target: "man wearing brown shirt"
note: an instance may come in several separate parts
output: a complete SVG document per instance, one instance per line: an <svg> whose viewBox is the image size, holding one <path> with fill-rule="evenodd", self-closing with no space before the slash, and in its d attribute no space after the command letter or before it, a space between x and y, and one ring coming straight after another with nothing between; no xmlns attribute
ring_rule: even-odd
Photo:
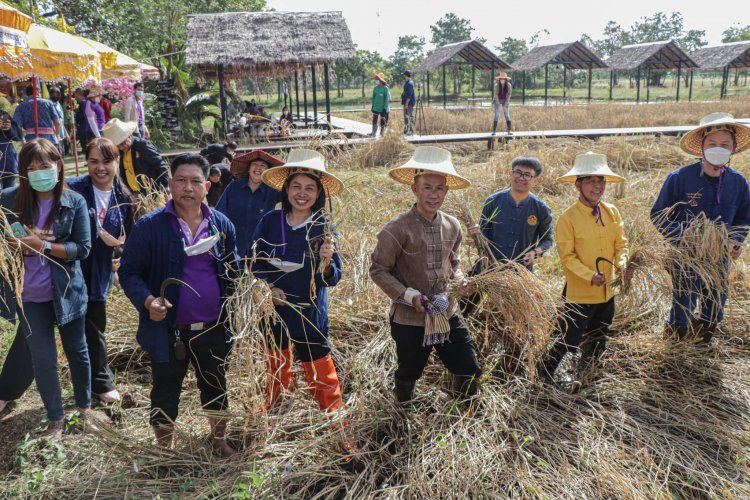
<svg viewBox="0 0 750 500"><path fill-rule="evenodd" d="M372 255L370 271L371 278L392 300L390 315L391 334L396 344L398 367L395 373L395 391L398 402L412 400L416 382L421 376L434 346L443 363L454 376L453 390L467 396L473 396L477 391L477 380L481 374L473 340L458 310L455 300L448 299L445 314L449 319L450 330L447 336L436 341L425 334L425 303L439 303L445 296L450 282L458 282L459 293L470 295L472 290L465 285L465 279L460 267L461 228L457 219L439 210L449 189L460 189L470 186L469 181L457 175L447 150L433 147L419 147L409 162L389 172L390 177L411 187L417 201L412 208L390 220L378 235L378 243Z"/></svg>

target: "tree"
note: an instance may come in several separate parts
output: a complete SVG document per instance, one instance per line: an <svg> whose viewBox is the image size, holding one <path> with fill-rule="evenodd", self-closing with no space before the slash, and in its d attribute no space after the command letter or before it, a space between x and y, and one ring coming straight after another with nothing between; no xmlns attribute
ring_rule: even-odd
<svg viewBox="0 0 750 500"><path fill-rule="evenodd" d="M438 47L448 44L471 40L474 29L471 25L470 20L458 17L455 13L447 13L434 24L430 26L432 34L431 43Z"/></svg>
<svg viewBox="0 0 750 500"><path fill-rule="evenodd" d="M722 43L728 43L741 41L750 40L750 25L742 27L735 25L725 30L722 34Z"/></svg>
<svg viewBox="0 0 750 500"><path fill-rule="evenodd" d="M394 82L399 80L401 74L405 69L409 69L422 60L424 56L424 51L425 41L424 37L412 35L408 35L399 37L396 50L390 59L391 73L391 81Z"/></svg>
<svg viewBox="0 0 750 500"><path fill-rule="evenodd" d="M615 52L625 45L632 43L632 38L629 32L623 29L619 24L614 21L609 21L603 31L604 37L594 43L594 51L601 57L605 59L610 57Z"/></svg>
<svg viewBox="0 0 750 500"><path fill-rule="evenodd" d="M495 47L496 51L498 52L501 59L507 63L511 64L522 57L527 54L529 50L526 41L522 39L510 37L506 37L499 46Z"/></svg>

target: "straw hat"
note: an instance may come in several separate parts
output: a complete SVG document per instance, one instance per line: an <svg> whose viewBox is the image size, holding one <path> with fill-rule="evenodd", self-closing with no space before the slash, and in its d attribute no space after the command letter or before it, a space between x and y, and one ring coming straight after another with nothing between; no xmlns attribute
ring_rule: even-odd
<svg viewBox="0 0 750 500"><path fill-rule="evenodd" d="M682 150L689 154L699 157L703 157L702 147L705 136L711 132L721 130L726 130L730 132L734 135L736 143L736 148L735 153L740 152L750 147L750 129L748 126L738 123L731 114L720 112L708 114L700 120L699 125L684 135L680 141L680 146Z"/></svg>
<svg viewBox="0 0 750 500"><path fill-rule="evenodd" d="M95 86L90 87L88 97L90 98L103 96L104 92L101 86L97 85L93 85Z"/></svg>
<svg viewBox="0 0 750 500"><path fill-rule="evenodd" d="M247 173L250 163L256 160L264 161L269 167L275 167L284 165L284 162L280 159L262 150L254 150L249 152L235 156L232 160L230 166L231 174L236 177L241 176Z"/></svg>
<svg viewBox="0 0 750 500"><path fill-rule="evenodd" d="M117 118L113 118L104 125L101 132L104 137L112 141L116 146L122 143L137 130L137 122L126 122L122 121Z"/></svg>
<svg viewBox="0 0 750 500"><path fill-rule="evenodd" d="M339 193L343 190L343 182L332 174L326 171L326 163L324 157L319 153L315 151L306 149L295 149L290 151L287 161L283 166L278 166L265 170L262 175L263 182L275 189L280 191L284 183L289 176L299 173L303 173L310 174L319 178L328 195L335 195Z"/></svg>
<svg viewBox="0 0 750 500"><path fill-rule="evenodd" d="M403 165L393 169L388 172L389 176L398 182L409 185L413 185L415 176L423 174L432 173L442 175L446 177L448 187L452 190L467 188L471 185L470 181L458 175L452 162L450 151L442 148L428 146L416 147L412 157L408 162Z"/></svg>
<svg viewBox="0 0 750 500"><path fill-rule="evenodd" d="M494 79L497 80L504 79L511 80L511 79L507 74L506 72L500 72L498 76Z"/></svg>
<svg viewBox="0 0 750 500"><path fill-rule="evenodd" d="M381 72L382 73L373 72L373 77L384 83L387 83L387 81L384 74Z"/></svg>
<svg viewBox="0 0 750 500"><path fill-rule="evenodd" d="M577 155L575 159L573 168L566 174L558 178L558 181L565 183L575 183L578 177L587 176L603 176L607 182L614 183L620 183L625 181L625 178L613 173L607 163L606 155L590 152Z"/></svg>

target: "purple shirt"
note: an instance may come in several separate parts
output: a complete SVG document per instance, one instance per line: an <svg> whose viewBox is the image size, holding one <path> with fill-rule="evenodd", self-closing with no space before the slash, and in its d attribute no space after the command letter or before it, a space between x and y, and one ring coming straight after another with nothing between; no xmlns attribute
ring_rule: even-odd
<svg viewBox="0 0 750 500"><path fill-rule="evenodd" d="M51 266L52 264L47 257L44 257L33 251L30 255L24 256L24 279L22 295L22 302L29 302L40 303L53 301L53 292ZM31 231L43 240L54 242L56 238L54 223L47 230L43 229L54 205L54 199L45 200L37 199L37 206L38 214Z"/></svg>
<svg viewBox="0 0 750 500"><path fill-rule="evenodd" d="M213 250L196 256L185 255L183 269L182 280L197 291L200 297L184 287L180 289L175 321L176 324L189 324L199 322L211 322L216 320L220 317L221 311L220 291L216 260ZM188 224L176 214L172 199L166 203L165 211L173 216L172 221L173 228L180 233L185 246L189 246L210 235L208 218L211 214L211 209L205 204L200 205L204 217L195 234L191 234Z"/></svg>
<svg viewBox="0 0 750 500"><path fill-rule="evenodd" d="M144 114L142 102L136 97L135 99L138 112L138 125L143 125L144 123Z"/></svg>
<svg viewBox="0 0 750 500"><path fill-rule="evenodd" d="M97 125L99 133L101 131L105 123L105 113L103 108L97 103L87 98L84 102L85 106L84 111L84 118L82 126L83 131L87 133L94 133L92 131L85 113L89 109L94 112Z"/></svg>

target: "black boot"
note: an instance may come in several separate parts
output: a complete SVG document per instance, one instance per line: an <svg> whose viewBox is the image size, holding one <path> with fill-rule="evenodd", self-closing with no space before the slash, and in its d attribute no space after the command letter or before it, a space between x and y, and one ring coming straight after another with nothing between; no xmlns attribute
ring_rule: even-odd
<svg viewBox="0 0 750 500"><path fill-rule="evenodd" d="M452 391L458 396L463 399L468 399L474 397L478 391L478 377L474 375L469 376L461 375L454 375L452 383Z"/></svg>
<svg viewBox="0 0 750 500"><path fill-rule="evenodd" d="M512 124L511 120L506 120L507 128L508 135L512 135Z"/></svg>
<svg viewBox="0 0 750 500"><path fill-rule="evenodd" d="M688 338L689 332L688 327L680 326L672 324L666 324L664 330L664 336L665 340L676 341L682 341Z"/></svg>
<svg viewBox="0 0 750 500"><path fill-rule="evenodd" d="M716 330L718 325L713 323L710 323L699 320L695 320L693 323L693 334L698 343L702 345L708 345L711 341Z"/></svg>
<svg viewBox="0 0 750 500"><path fill-rule="evenodd" d="M553 383L553 376L557 368L565 353L560 353L553 347L542 360L537 365L537 375L544 383Z"/></svg>
<svg viewBox="0 0 750 500"><path fill-rule="evenodd" d="M497 126L498 122L497 120L493 120L492 136L495 136L496 134Z"/></svg>
<svg viewBox="0 0 750 500"><path fill-rule="evenodd" d="M396 398L399 403L403 403L411 401L413 398L416 382L417 381L403 381L398 379L394 377L395 385L395 394Z"/></svg>
<svg viewBox="0 0 750 500"><path fill-rule="evenodd" d="M585 342L581 346L581 357L579 366L581 374L586 373L588 370L597 365L603 354L606 346L606 337L602 337Z"/></svg>

